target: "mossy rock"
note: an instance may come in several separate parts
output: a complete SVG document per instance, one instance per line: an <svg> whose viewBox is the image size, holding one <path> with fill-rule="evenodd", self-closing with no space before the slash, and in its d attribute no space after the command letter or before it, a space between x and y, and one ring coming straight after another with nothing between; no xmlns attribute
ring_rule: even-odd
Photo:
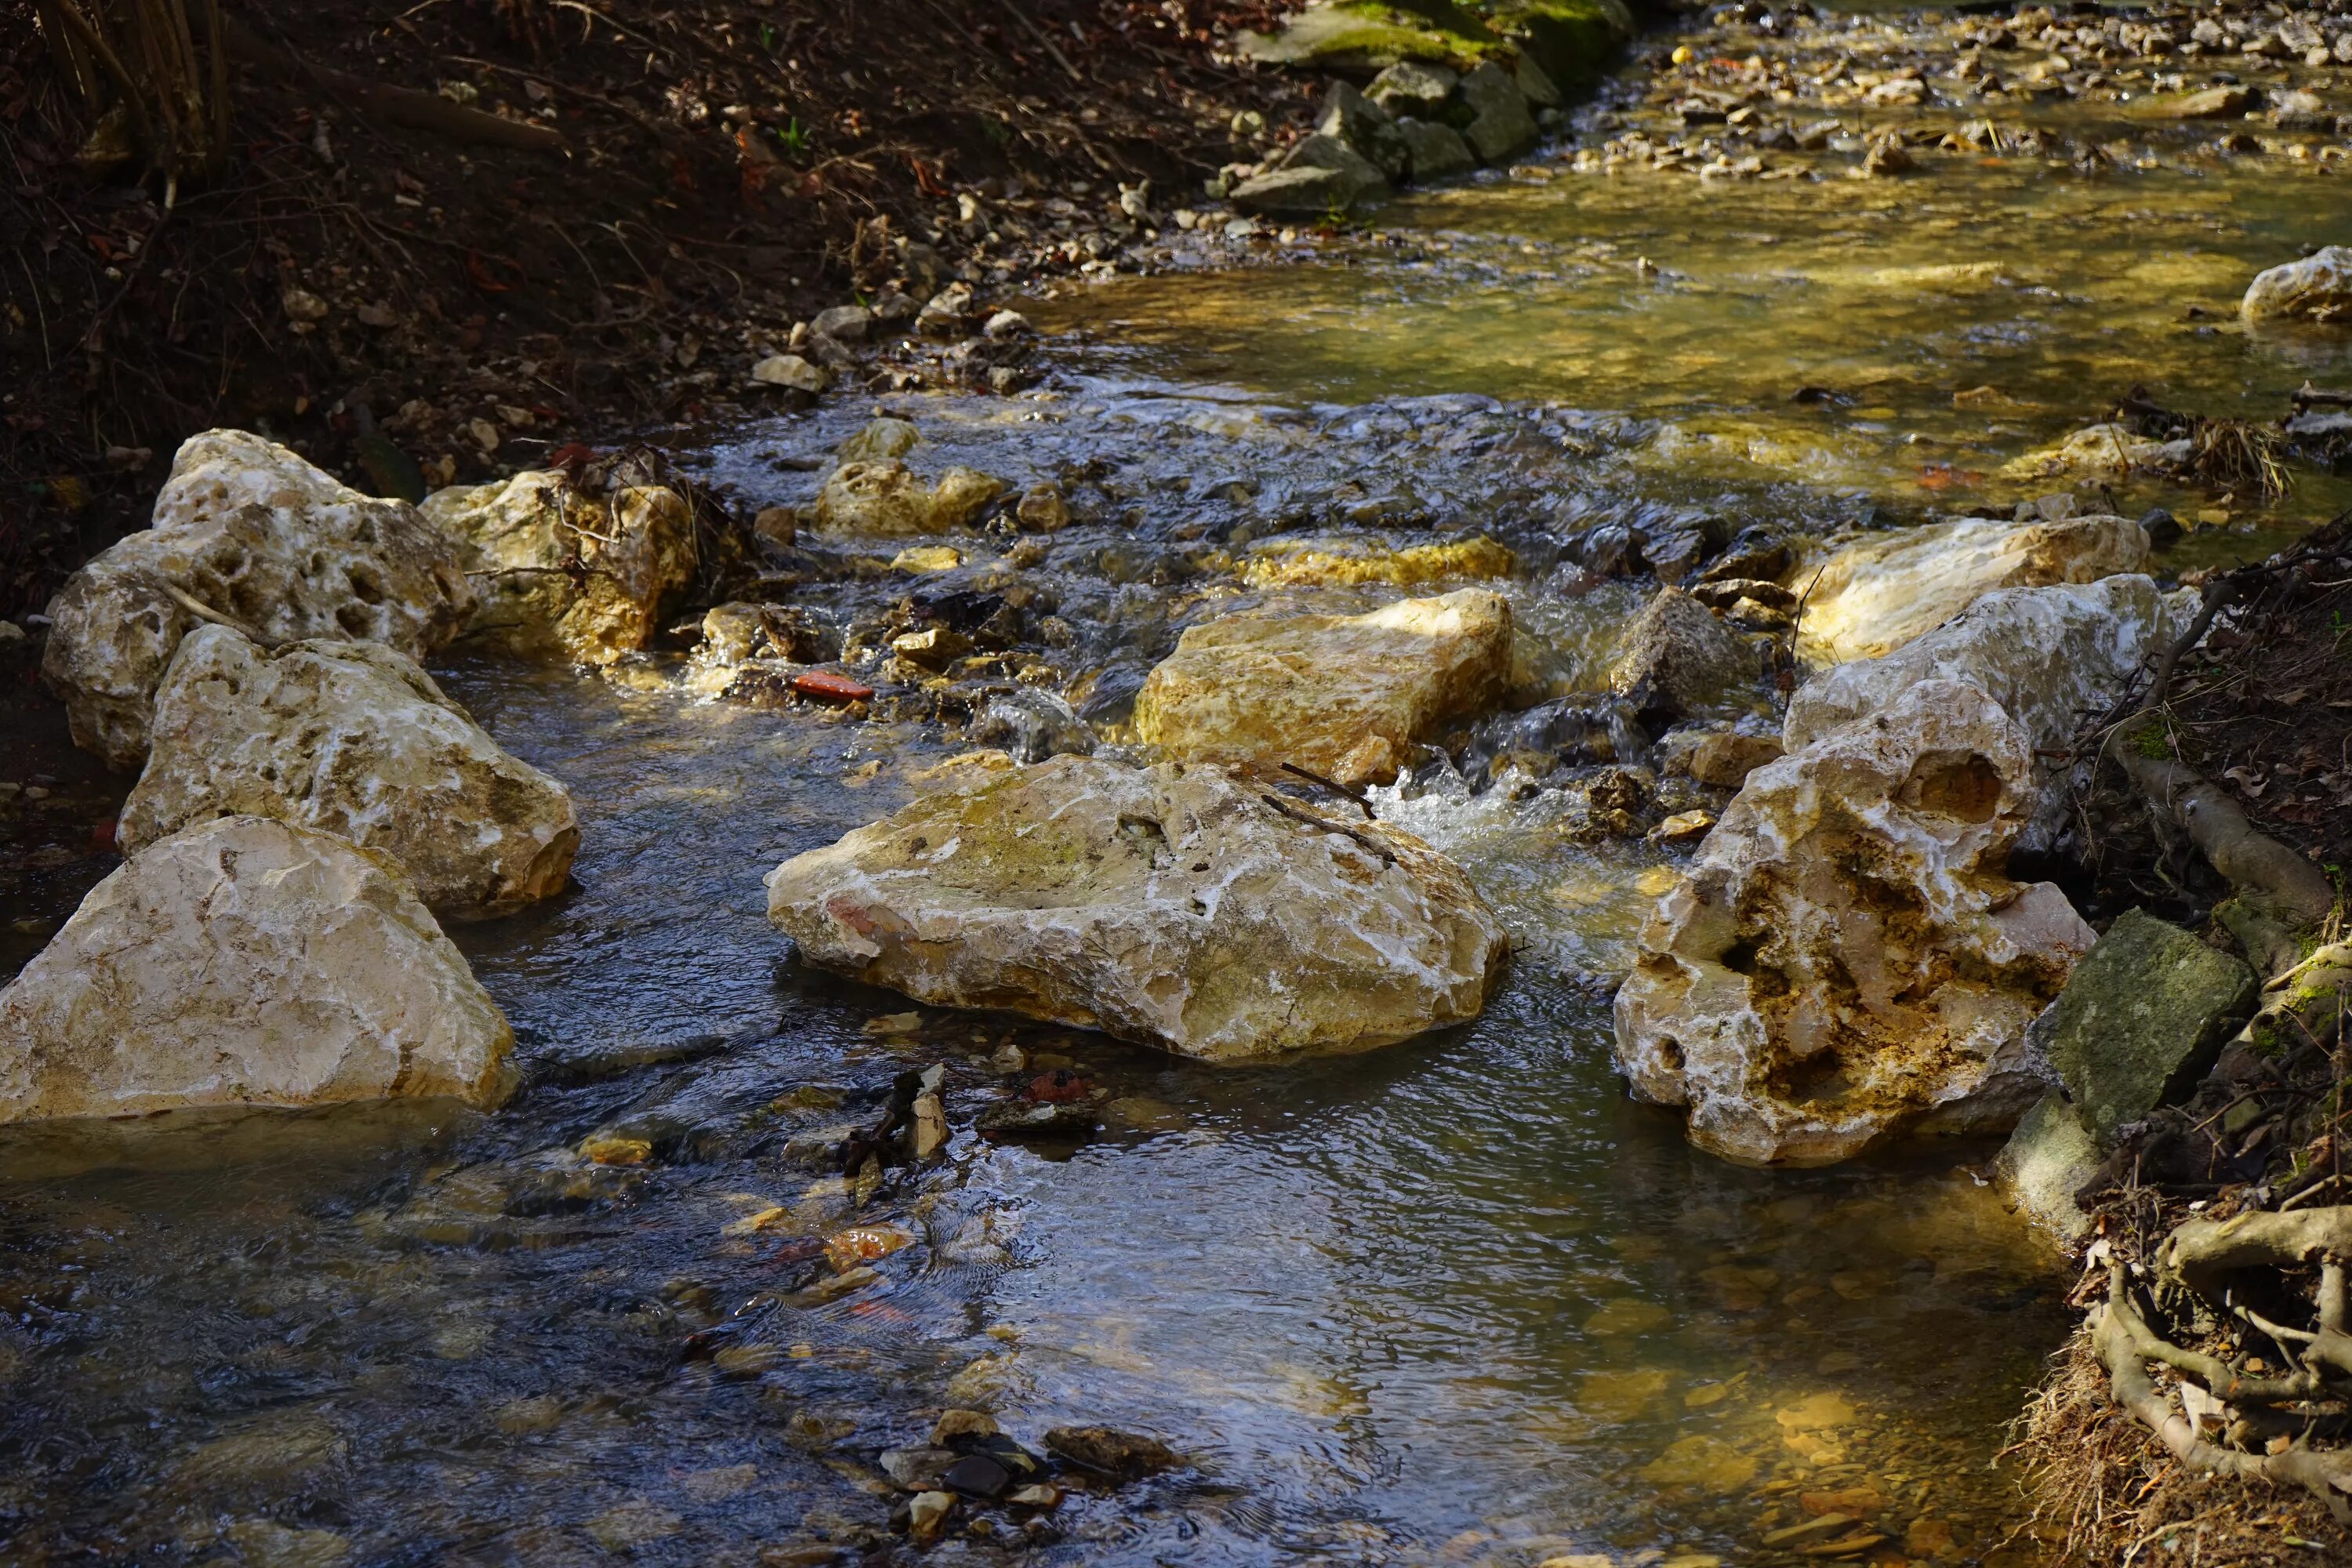
<svg viewBox="0 0 2352 1568"><path fill-rule="evenodd" d="M1523 50L1557 83L1587 83L1602 72L1635 28L1623 0L1486 0L1467 5L1447 0L1326 0L1295 16L1275 35L1243 34L1244 51L1262 63L1347 72L1372 71L1409 59L1466 68L1490 59L1508 59Z"/></svg>

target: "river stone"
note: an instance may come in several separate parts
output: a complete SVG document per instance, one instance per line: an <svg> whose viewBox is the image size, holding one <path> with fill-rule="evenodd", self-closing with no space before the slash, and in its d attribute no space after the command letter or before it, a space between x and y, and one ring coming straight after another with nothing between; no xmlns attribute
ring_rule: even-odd
<svg viewBox="0 0 2352 1568"><path fill-rule="evenodd" d="M2264 270L2255 278L2242 301L2242 315L2248 322L2291 320L2335 323L2352 321L2352 247L2330 246L2299 260Z"/></svg>
<svg viewBox="0 0 2352 1568"><path fill-rule="evenodd" d="M1884 655L1951 620L1986 594L2004 588L2088 582L2143 570L2151 546L2139 523L2116 515L2095 515L2022 524L1985 519L1966 519L1870 537L1839 550L1822 565L1804 601L1798 651L1811 662L1838 663Z"/></svg>
<svg viewBox="0 0 2352 1568"><path fill-rule="evenodd" d="M1451 579L1507 577L1517 569L1514 552L1482 533L1428 543L1399 547L1383 538L1357 535L1285 535L1255 544L1242 567L1243 580L1252 587L1347 585L1379 583L1401 586L1420 586Z"/></svg>
<svg viewBox="0 0 2352 1568"><path fill-rule="evenodd" d="M2024 1116L1994 1162L1994 1177L2006 1195L2026 1216L2068 1242L2077 1241L2089 1233L2093 1223L2075 1200L2075 1193L2094 1175L2101 1161L2096 1142L2063 1094L2053 1089L2045 1094Z"/></svg>
<svg viewBox="0 0 2352 1568"><path fill-rule="evenodd" d="M1427 182L1470 172L1478 166L1475 156L1457 132L1446 125L1404 115L1396 121L1396 127L1408 150L1410 177L1416 182Z"/></svg>
<svg viewBox="0 0 2352 1568"><path fill-rule="evenodd" d="M1501 926L1455 864L1403 831L1274 799L1221 768L1164 763L1149 768L1066 755L913 802L887 819L780 865L767 879L770 917L812 963L933 1005L1007 1010L1223 1063L1297 1050L1362 1051L1475 1016L1502 972L1510 946Z"/></svg>
<svg viewBox="0 0 2352 1568"><path fill-rule="evenodd" d="M1886 708L1754 773L1642 930L1638 960L1615 1001L1617 1061L1640 1100L1688 1108L1691 1141L1712 1152L1748 1164L1825 1165L1907 1133L2006 1131L2045 1087L2024 1047L2025 1026L2054 997L2094 936L2054 886L2011 882L2003 868L2032 799L2032 754L2024 731L1986 695L1963 683L1922 681Z"/></svg>
<svg viewBox="0 0 2352 1568"><path fill-rule="evenodd" d="M563 785L506 752L410 658L373 643L309 641L265 651L230 628L205 626L184 640L157 694L148 765L122 809L117 841L129 855L206 818L231 816L264 816L358 843L402 864L427 906L444 919L477 919L507 914L562 889L580 837L573 805Z"/></svg>
<svg viewBox="0 0 2352 1568"><path fill-rule="evenodd" d="M1172 654L1150 672L1135 705L1136 736L1177 759L1278 765L1287 762L1351 784L1392 780L1415 742L1445 719L1479 711L1499 700L1511 669L1512 624L1508 602L1491 590L1464 589L1435 597L1403 600L1366 615L1222 618L1190 628Z"/></svg>
<svg viewBox="0 0 2352 1568"><path fill-rule="evenodd" d="M1305 169L1326 171L1333 180L1323 188L1339 208L1348 208L1388 191L1388 180L1381 169L1337 137L1318 132L1302 139L1290 149L1276 174ZM1265 175L1235 190L1233 200L1244 210L1251 210L1253 202L1263 206L1263 195L1251 196L1252 187L1263 185ZM1280 210L1298 211L1296 205Z"/></svg>
<svg viewBox="0 0 2352 1568"><path fill-rule="evenodd" d="M896 536L941 533L971 523L1008 488L1002 480L967 468L950 467L935 486L928 485L903 464L895 460L844 462L828 479L815 504L818 526L835 531Z"/></svg>
<svg viewBox="0 0 2352 1568"><path fill-rule="evenodd" d="M281 447L243 431L215 429L184 442L155 502L151 528L124 537L74 573L47 608L54 626L43 658L43 677L64 701L74 742L120 768L134 768L145 755L152 695L183 637L209 619L227 619L271 642L310 637L347 637L382 642L415 658L438 647L457 633L475 604L459 551L405 502L362 496Z"/></svg>
<svg viewBox="0 0 2352 1568"><path fill-rule="evenodd" d="M840 464L887 462L903 457L920 441L917 426L904 419L884 416L873 420L842 442L835 451Z"/></svg>
<svg viewBox="0 0 2352 1568"><path fill-rule="evenodd" d="M2255 103L2252 90L2243 86L2222 85L2194 92L2154 100L2152 112L2162 118L2180 120L2234 118L2245 113Z"/></svg>
<svg viewBox="0 0 2352 1568"><path fill-rule="evenodd" d="M1407 115L1432 121L1443 112L1460 79L1456 72L1443 66L1409 59L1380 70L1364 91L1367 99L1400 121Z"/></svg>
<svg viewBox="0 0 2352 1568"><path fill-rule="evenodd" d="M1523 93L1510 73L1490 59L1463 76L1455 90L1473 116L1463 131L1465 142L1481 161L1489 164L1502 162L1537 142L1538 131Z"/></svg>
<svg viewBox="0 0 2352 1568"><path fill-rule="evenodd" d="M568 658L575 663L604 667L646 647L660 628L663 610L690 585L698 564L694 521L685 499L666 486L624 487L604 496L574 489L561 470L522 471L500 482L447 488L426 498L423 511L470 551L470 572L481 593L470 634L483 643L522 657Z"/></svg>
<svg viewBox="0 0 2352 1568"><path fill-rule="evenodd" d="M252 816L207 821L148 847L98 884L57 936L0 994L0 1120L135 1115L184 1107L233 1105L308 1106L394 1096L452 1097L483 1108L502 1102L516 1083L508 1024L393 861L338 838Z"/></svg>
<svg viewBox="0 0 2352 1568"><path fill-rule="evenodd" d="M2089 1129L2103 1145L2112 1146L2119 1129L2192 1088L2211 1066L2223 1042L2252 1010L2257 988L2253 973L2238 959L2160 920L2136 909L2123 913L2075 969L2057 1000L2032 1025L2028 1044L2054 1068Z"/></svg>
<svg viewBox="0 0 2352 1568"><path fill-rule="evenodd" d="M1754 651L1698 600L1677 587L1663 587L1629 625L1612 672L1612 685L1620 694L1639 696L1647 713L1671 717L1749 694L1741 689L1756 686L1761 664Z"/></svg>
<svg viewBox="0 0 2352 1568"><path fill-rule="evenodd" d="M2001 477L2015 479L2068 479L2079 481L2103 477L2119 478L2137 468L2156 468L2187 460L2193 455L2194 444L2187 439L2167 442L2144 437L2120 423L2101 423L2073 432L2059 443L2024 455L2002 466ZM2071 512L2073 497L2047 498L2038 505L2042 518L2055 521L2060 515L2049 510L2051 499L2063 500Z"/></svg>
<svg viewBox="0 0 2352 1568"><path fill-rule="evenodd" d="M1412 158L1407 143L1389 114L1347 81L1336 79L1328 89L1316 127L1318 133L1336 139L1379 170L1388 182L1401 182L1408 176Z"/></svg>

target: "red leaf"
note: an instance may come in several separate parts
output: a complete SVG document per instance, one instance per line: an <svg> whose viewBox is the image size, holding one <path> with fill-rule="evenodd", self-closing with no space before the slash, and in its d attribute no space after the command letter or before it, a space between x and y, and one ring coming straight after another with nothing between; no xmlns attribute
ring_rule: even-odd
<svg viewBox="0 0 2352 1568"><path fill-rule="evenodd" d="M869 700L875 695L874 689L844 676L822 671L811 671L795 676L791 683L792 689L799 695L819 700L846 704Z"/></svg>
<svg viewBox="0 0 2352 1568"><path fill-rule="evenodd" d="M468 277L478 289L487 293L500 293L512 291L513 285L500 281L490 271L484 259L478 251L468 250L466 265Z"/></svg>

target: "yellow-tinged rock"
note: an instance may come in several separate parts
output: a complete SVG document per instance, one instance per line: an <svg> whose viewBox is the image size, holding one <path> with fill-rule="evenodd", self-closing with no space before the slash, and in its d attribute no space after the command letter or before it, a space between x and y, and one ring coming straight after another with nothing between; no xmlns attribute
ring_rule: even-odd
<svg viewBox="0 0 2352 1568"><path fill-rule="evenodd" d="M1584 1331L1603 1336L1627 1336L1645 1333L1664 1326L1672 1321L1672 1313L1661 1304L1625 1296L1607 1301L1585 1321Z"/></svg>
<svg viewBox="0 0 2352 1568"><path fill-rule="evenodd" d="M1225 618L1193 626L1183 634L1175 651L1150 672L1138 699L1134 718L1139 739L1178 759L1279 765L1286 761L1350 784L1392 780L1412 745L1447 719L1479 711L1498 700L1512 666L1511 613L1507 602L1492 591L1464 589L1442 596L1405 600L1366 615Z"/></svg>
<svg viewBox="0 0 2352 1568"><path fill-rule="evenodd" d="M0 994L0 1121L60 1117L133 1115L194 1105L310 1106L399 1096L449 1097L484 1107L502 1102L518 1080L508 1024L394 862L343 840L262 818L235 816L208 822L153 844L97 885L47 947Z"/></svg>
<svg viewBox="0 0 2352 1568"><path fill-rule="evenodd" d="M936 485L928 485L898 460L845 461L828 479L816 501L816 521L820 528L841 532L886 535L913 535L937 533L969 524L1007 488L1003 481L964 467L949 468Z"/></svg>
<svg viewBox="0 0 2352 1568"><path fill-rule="evenodd" d="M835 1269L844 1271L889 1255L914 1244L916 1237L909 1232L897 1226L878 1225L846 1228L827 1238L824 1255Z"/></svg>
<svg viewBox="0 0 2352 1568"><path fill-rule="evenodd" d="M1242 569L1243 579L1253 587L1345 585L1380 583L1412 588L1448 580L1507 577L1516 568L1516 558L1507 548L1483 535L1396 549L1380 542L1353 537L1276 539L1256 546Z"/></svg>
<svg viewBox="0 0 2352 1568"><path fill-rule="evenodd" d="M955 570L964 564L965 557L962 552L949 545L920 545L908 547L897 552L890 563L892 570L919 574L926 574Z"/></svg>
<svg viewBox="0 0 2352 1568"><path fill-rule="evenodd" d="M1580 1382L1577 1404L1582 1411L1607 1421L1631 1420L1660 1397L1670 1384L1670 1375L1662 1369L1643 1368L1624 1372L1603 1372L1589 1373Z"/></svg>
<svg viewBox="0 0 2352 1568"><path fill-rule="evenodd" d="M1751 1481L1759 1467L1759 1460L1711 1436L1695 1435L1675 1440L1659 1456L1636 1473L1653 1485L1720 1494L1737 1490Z"/></svg>
<svg viewBox="0 0 2352 1568"><path fill-rule="evenodd" d="M197 822L233 814L265 816L350 840L392 858L406 869L426 904L445 919L478 919L504 915L562 890L580 836L572 803L562 784L505 752L412 660L394 649L366 642L299 642L268 652L228 627L206 625L184 637L156 695L147 767L122 808L117 841L127 855Z"/></svg>
<svg viewBox="0 0 2352 1568"><path fill-rule="evenodd" d="M1878 657L1940 626L1996 589L2087 582L2141 570L2151 550L2146 531L2135 521L2119 516L2095 515L2023 524L1973 518L1878 535L1845 547L1830 557L1807 592L1800 625L1798 650L1809 661L1830 663Z"/></svg>
<svg viewBox="0 0 2352 1568"><path fill-rule="evenodd" d="M781 865L768 879L770 919L796 941L805 960L935 1005L1009 1010L1221 1062L1304 1049L1340 1051L1375 1047L1477 1015L1507 959L1508 938L1457 866L1402 830L1268 795L1221 768L1171 763L1147 768L1068 754L965 788L920 797L887 819Z"/></svg>
<svg viewBox="0 0 2352 1568"><path fill-rule="evenodd" d="M645 1139L614 1134L593 1134L582 1142L579 1151L582 1157L595 1164L607 1165L641 1166L651 1163L654 1152L652 1144Z"/></svg>
<svg viewBox="0 0 2352 1568"><path fill-rule="evenodd" d="M1832 1391L1825 1391L1775 1411L1775 1420L1785 1429L1791 1431L1815 1431L1850 1426L1857 1420L1857 1411L1843 1396Z"/></svg>
<svg viewBox="0 0 2352 1568"><path fill-rule="evenodd" d="M442 489L421 504L425 516L469 549L469 574L480 593L471 628L476 640L521 656L564 658L602 668L646 647L659 628L664 607L691 583L698 563L693 516L684 498L666 487L625 487L604 496L574 489L560 470L520 472L503 481Z"/></svg>

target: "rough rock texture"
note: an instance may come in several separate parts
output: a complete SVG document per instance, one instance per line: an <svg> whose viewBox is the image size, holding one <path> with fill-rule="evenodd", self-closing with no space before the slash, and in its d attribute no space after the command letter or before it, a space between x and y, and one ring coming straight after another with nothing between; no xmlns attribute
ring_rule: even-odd
<svg viewBox="0 0 2352 1568"><path fill-rule="evenodd" d="M1513 646L1509 603L1488 590L1465 589L1436 597L1405 600L1365 615L1221 619L1185 631L1173 653L1150 673L1136 703L1137 737L1183 760L1296 764L1350 784L1392 780L1413 742L1446 718L1476 711L1498 700L1509 675Z"/></svg>
<svg viewBox="0 0 2352 1568"><path fill-rule="evenodd" d="M2000 471L2004 478L2088 480L2098 478L2119 478L2138 468L2150 468L2188 459L2195 449L2189 440L2162 442L2142 437L2123 424L2101 423L2074 432L2055 445L2032 452L2004 464Z"/></svg>
<svg viewBox="0 0 2352 1568"><path fill-rule="evenodd" d="M405 502L362 496L285 448L243 431L214 430L192 437L180 447L147 530L123 538L74 574L47 608L54 626L44 657L43 675L64 700L75 742L121 768L136 767L145 753L152 696L181 639L206 621L226 620L271 642L308 637L346 637L380 642L415 657L439 647L459 631L474 605L459 550Z"/></svg>
<svg viewBox="0 0 2352 1568"><path fill-rule="evenodd" d="M1407 148L1411 179L1424 183L1470 172L1478 166L1475 156L1457 131L1444 124L1406 116L1398 119L1395 125Z"/></svg>
<svg viewBox="0 0 2352 1568"><path fill-rule="evenodd" d="M2151 547L2139 523L2118 516L2096 515L2023 524L1971 518L1876 536L1840 549L1824 563L1804 603L1798 649L1808 660L1832 663L1883 655L1950 620L1984 595L2001 588L2087 582L2143 570Z"/></svg>
<svg viewBox="0 0 2352 1568"><path fill-rule="evenodd" d="M903 464L894 460L845 462L828 479L815 504L818 526L836 531L898 536L939 533L969 524L1008 487L1001 480L961 466L949 468L935 486L928 485Z"/></svg>
<svg viewBox="0 0 2352 1568"><path fill-rule="evenodd" d="M2352 247L2332 245L2299 260L2265 270L2256 277L2242 300L2242 315L2246 321L2293 321L2341 323L2352 322Z"/></svg>
<svg viewBox="0 0 2352 1568"><path fill-rule="evenodd" d="M1253 788L1220 768L1169 763L1147 768L1070 755L914 802L891 817L780 866L768 879L770 917L814 963L937 1005L1009 1009L1218 1062L1297 1050L1357 1051L1475 1016L1507 961L1508 938L1458 868L1418 839L1385 825L1345 820Z"/></svg>
<svg viewBox="0 0 2352 1568"><path fill-rule="evenodd" d="M1304 138L1291 149L1280 167L1244 182L1233 192L1232 200L1238 210L1254 213L1316 215L1348 209L1388 192L1388 179L1381 169L1337 137L1320 132Z"/></svg>
<svg viewBox="0 0 2352 1568"><path fill-rule="evenodd" d="M2119 917L2074 972L2059 998L2032 1025L2027 1042L2055 1069L2090 1131L2104 1144L2112 1144L2116 1131L2203 1078L2226 1038L2253 1008L2257 987L2253 973L2240 960L2160 920L2133 909Z"/></svg>
<svg viewBox="0 0 2352 1568"><path fill-rule="evenodd" d="M1472 114L1463 132L1465 141L1483 163L1496 163L1533 144L1538 133L1523 92L1511 74L1491 60L1463 75L1455 91Z"/></svg>
<svg viewBox="0 0 2352 1568"><path fill-rule="evenodd" d="M1388 67L1378 73L1365 89L1365 97L1393 117L1414 116L1427 121L1443 112L1459 80L1458 73L1443 66L1408 60Z"/></svg>
<svg viewBox="0 0 2352 1568"><path fill-rule="evenodd" d="M1913 685L1930 679L1963 681L1985 691L2024 728L2034 748L2053 750L2070 743L2081 716L2110 707L2137 667L2184 632L2195 611L2194 594L2167 595L2147 576L2135 574L2108 577L2095 583L2007 589L1986 595L1952 621L1883 657L1839 665L1812 677L1791 696L1783 728L1783 746L1796 751L1847 722L1885 708Z"/></svg>
<svg viewBox="0 0 2352 1568"><path fill-rule="evenodd" d="M1688 775L1705 784L1731 789L1738 789L1754 771L1779 760L1785 753L1782 743L1767 737L1725 731L1702 737L1692 748L1687 763Z"/></svg>
<svg viewBox="0 0 2352 1568"><path fill-rule="evenodd" d="M573 806L563 785L506 752L411 659L376 644L310 641L267 651L226 627L205 626L184 638L156 695L149 763L121 813L117 839L129 855L201 821L227 815L265 816L358 843L401 864L425 903L443 918L475 919L505 914L562 889L580 836Z"/></svg>
<svg viewBox="0 0 2352 1568"><path fill-rule="evenodd" d="M1412 156L1404 139L1387 112L1346 81L1335 81L1329 87L1317 123L1317 132L1337 139L1379 170L1389 182L1401 182L1409 175Z"/></svg>
<svg viewBox="0 0 2352 1568"><path fill-rule="evenodd" d="M443 489L427 498L421 510L469 551L469 572L481 595L470 632L482 642L524 657L564 658L603 667L645 647L659 629L665 605L691 584L698 562L693 516L683 498L666 487L625 487L603 497L578 491L557 471L525 471L506 480Z"/></svg>
<svg viewBox="0 0 2352 1568"><path fill-rule="evenodd" d="M1512 551L1482 534L1445 542L1397 548L1380 539L1350 535L1307 535L1276 538L1255 546L1242 567L1243 579L1252 587L1352 584L1383 583L1402 586L1419 586L1449 579L1507 577L1517 567Z"/></svg>
<svg viewBox="0 0 2352 1568"><path fill-rule="evenodd" d="M394 864L340 839L253 816L215 819L151 847L99 883L56 937L0 994L0 1121L142 1113L209 1104L302 1106L395 1096L451 1096L481 1107L500 1103L516 1083L508 1024Z"/></svg>
<svg viewBox="0 0 2352 1568"><path fill-rule="evenodd" d="M1642 697L1646 711L1675 716L1740 696L1752 697L1759 678L1760 661L1756 652L1700 602L1679 588L1663 587L1629 625L1612 672L1612 685L1619 693Z"/></svg>
<svg viewBox="0 0 2352 1568"><path fill-rule="evenodd" d="M2027 1217L2067 1242L2077 1241L2089 1233L2092 1222L2076 1203L2074 1194L2095 1174L2100 1162L2097 1145L2076 1112L2060 1093L2053 1089L2027 1111L1994 1163L1994 1175L2007 1196Z"/></svg>
<svg viewBox="0 0 2352 1568"><path fill-rule="evenodd" d="M2032 798L2031 752L2023 731L1981 691L1954 682L1915 685L1889 708L1753 773L1680 879L1644 924L1637 963L1616 998L1617 1058L1639 1099L1687 1107L1692 1142L1724 1157L1752 1163L1826 1164L1907 1132L2005 1130L2045 1087L2023 1050L2025 1026L2056 994L2094 936L2054 886L2011 882L2002 869Z"/></svg>

